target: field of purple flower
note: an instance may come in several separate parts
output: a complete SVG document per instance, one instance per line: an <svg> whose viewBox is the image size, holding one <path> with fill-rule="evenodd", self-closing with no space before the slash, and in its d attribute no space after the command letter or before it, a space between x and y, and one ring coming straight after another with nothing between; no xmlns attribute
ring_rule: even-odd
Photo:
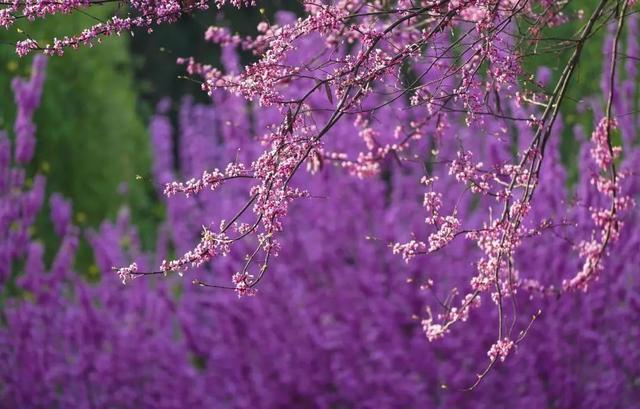
<svg viewBox="0 0 640 409"><path fill-rule="evenodd" d="M585 100L582 109L594 117L592 129L572 129L578 179L574 184L560 158L562 117L555 118L542 148L544 160L531 159L532 172L511 165L522 151L525 166L538 131L526 118L536 118L544 108L523 102L529 97L516 80L504 82L499 115L474 117L465 109L432 116L431 96L418 90L412 98L393 98L383 89L365 96L350 120L336 122L320 148L307 140L333 116L326 108L353 94L331 84L305 96L303 119L273 103L255 104L255 98L292 99L316 83L307 77L291 82L281 94L261 89L248 101L245 88L233 95L216 88L243 72L237 47L241 40L216 29L206 33L222 46L222 72L185 60L191 75L202 75L212 102L161 101L149 126L153 158L152 179L135 182L152 184L167 209L153 249L144 249L128 208L93 231L73 225L73 202L56 193L47 197L44 178L29 167L37 140L33 116L41 100L48 56L35 56L30 79L13 79L17 115L12 134L0 130L0 283L4 288L0 309L0 408L640 408L640 213L632 202L640 196L639 93L640 19L631 13L620 33L620 54L631 57L616 66L606 65L601 79L603 94ZM33 226L47 203L59 246L52 263L45 263L45 250ZM286 65L308 67L309 55L322 55L323 43L314 33L296 39L296 49L287 52ZM101 279L87 282L73 264L82 239L90 244ZM450 67L441 66L419 79L426 84L442 81ZM550 71L542 66L534 80L541 88L552 82ZM619 39L611 28L603 47L605 59ZM279 173L285 168L286 182L259 174L262 168ZM518 221L500 225L500 212L510 202L509 219ZM278 13L278 25L296 22L289 13ZM272 145L281 157L271 163L264 152ZM470 93L467 103L476 114L479 94ZM180 109L177 124L168 115L172 104ZM535 199L529 199L530 179L535 178ZM523 191L503 201L515 185ZM283 165L288 159L301 157L300 163ZM244 206L255 211L237 213Z"/></svg>

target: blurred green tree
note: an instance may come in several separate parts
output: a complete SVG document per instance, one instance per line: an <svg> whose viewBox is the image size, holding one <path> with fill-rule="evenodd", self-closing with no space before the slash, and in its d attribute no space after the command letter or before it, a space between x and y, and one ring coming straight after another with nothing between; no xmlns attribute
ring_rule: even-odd
<svg viewBox="0 0 640 409"><path fill-rule="evenodd" d="M107 217L112 217L125 202L134 209L134 218L145 221L147 228L151 228L153 218L138 216L154 208L147 184L136 176L149 173L150 159L145 119L140 116L136 89L133 80L133 69L127 36L107 39L100 47L90 48L84 47L61 58L50 58L42 103L35 116L37 127L37 145L32 174L37 171L47 175L49 192L57 191L73 199L75 222L81 225L94 226ZM59 36L94 23L93 19L108 15L106 7L93 12L92 16L79 14L60 16L43 21L31 22L15 31L3 34L3 45L0 50L0 128L12 129L15 114L10 81L15 75L27 75L32 58L20 59L11 44L27 35L33 38ZM49 242L55 240L48 227L41 222L37 227L46 230L42 236ZM89 260L81 256L80 263L86 267Z"/></svg>

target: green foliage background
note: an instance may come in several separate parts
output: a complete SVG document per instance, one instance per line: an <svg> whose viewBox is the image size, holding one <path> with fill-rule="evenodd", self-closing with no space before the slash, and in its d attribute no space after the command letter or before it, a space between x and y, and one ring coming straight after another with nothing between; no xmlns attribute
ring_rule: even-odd
<svg viewBox="0 0 640 409"><path fill-rule="evenodd" d="M106 40L101 46L69 51L63 58L49 57L43 101L35 116L37 127L37 142L36 155L30 174L39 171L47 176L47 192L56 191L73 200L75 222L81 226L96 226L106 218L113 218L121 206L127 203L135 210L134 214L144 229L151 229L152 223L143 214L153 207L147 187L136 179L136 175L147 173L150 165L149 145L144 118L139 115L137 94L133 81L133 68L128 35ZM29 74L31 58L18 58L11 43L24 38L24 35L14 29L10 32L2 30L3 45L0 49L0 128L12 129L15 110L10 84L15 75L25 76ZM79 14L73 14L17 26L33 38L43 40L77 31L96 22L91 17ZM37 228L44 230L37 235L45 240L49 258L58 245L44 214ZM79 263L82 270L90 265L89 252L85 249L81 254ZM103 8L92 11L95 17L106 17L110 10ZM119 193L126 184L128 193Z"/></svg>

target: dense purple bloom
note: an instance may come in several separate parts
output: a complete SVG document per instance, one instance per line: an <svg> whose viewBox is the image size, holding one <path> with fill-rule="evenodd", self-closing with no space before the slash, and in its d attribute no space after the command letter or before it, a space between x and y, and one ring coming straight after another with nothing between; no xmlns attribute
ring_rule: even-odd
<svg viewBox="0 0 640 409"><path fill-rule="evenodd" d="M59 193L55 193L50 196L49 202L51 209L50 217L53 224L55 233L63 238L70 227L72 216L72 205L69 200L65 200Z"/></svg>
<svg viewBox="0 0 640 409"><path fill-rule="evenodd" d="M44 72L46 65L46 58L42 55L34 57L33 70L30 80L26 81L20 78L15 78L12 84L16 101L17 111L17 115L14 127L16 137L15 156L16 160L21 163L28 163L32 159L35 148L35 125L33 122L33 115L40 103L44 81Z"/></svg>

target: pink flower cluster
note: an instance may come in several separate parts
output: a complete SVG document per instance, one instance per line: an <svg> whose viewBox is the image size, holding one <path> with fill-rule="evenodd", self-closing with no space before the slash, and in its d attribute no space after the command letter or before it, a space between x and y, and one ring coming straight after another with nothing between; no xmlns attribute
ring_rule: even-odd
<svg viewBox="0 0 640 409"><path fill-rule="evenodd" d="M608 199L610 203L609 207L590 206L589 210L595 226L590 239L580 241L576 247L583 261L582 269L572 278L563 282L565 289L578 289L586 291L591 283L597 280L604 269L604 260L608 252L608 246L618 240L623 223L621 215L635 205L634 199L628 195L622 194L622 184L625 174L617 171L614 161L621 155L622 147L612 145L611 133L617 128L617 121L604 117L597 125L592 134L591 141L593 145L590 151L591 158L597 167L597 173L592 177L591 182L602 196Z"/></svg>
<svg viewBox="0 0 640 409"><path fill-rule="evenodd" d="M178 0L127 0L126 4L130 9L126 16L120 17L115 15L106 21L98 23L83 30L79 33L61 38L53 38L50 43L42 44L31 38L27 38L16 43L16 51L19 56L24 56L35 50L39 50L48 55L62 55L66 49L93 45L100 42L102 38L127 32L131 32L136 29L143 29L151 32L154 26L167 23L174 23L185 13L206 10L208 6L208 0L198 0L191 2L185 2ZM14 25L17 17L25 17L31 21L57 14L66 14L76 12L80 12L93 6L99 6L103 4L103 0L16 0L5 3L0 12L0 27L8 28ZM214 0L218 9L228 3L235 7L240 7L254 5L254 0Z"/></svg>
<svg viewBox="0 0 640 409"><path fill-rule="evenodd" d="M134 262L129 265L130 266L119 268L114 268L114 270L117 270L117 274L121 281L125 285L132 280L137 277L136 274L138 271L138 265Z"/></svg>
<svg viewBox="0 0 640 409"><path fill-rule="evenodd" d="M514 349L515 345L514 341L513 341L508 338L503 338L492 345L488 352L488 355L491 361L495 361L498 359L503 362L511 352Z"/></svg>
<svg viewBox="0 0 640 409"><path fill-rule="evenodd" d="M469 185L472 192L477 193L487 193L489 190L489 182L493 177L492 173L482 171L483 163L473 163L473 153L469 151L457 151L457 157L451 163L449 174L455 176L456 180Z"/></svg>
<svg viewBox="0 0 640 409"><path fill-rule="evenodd" d="M160 266L160 270L165 273L176 272L181 275L188 269L197 267L207 262L212 258L218 255L224 255L228 254L230 250L229 245L233 242L224 232L215 233L205 227L203 227L201 240L194 249L185 253L182 257L170 261L164 260Z"/></svg>
<svg viewBox="0 0 640 409"><path fill-rule="evenodd" d="M216 169L210 172L205 170L199 179L193 178L183 183L174 181L165 185L164 194L169 197L179 193L184 193L187 197L198 193L207 188L214 190L220 186L224 181L239 178L251 178L250 173L245 169L243 164L230 163L223 171Z"/></svg>
<svg viewBox="0 0 640 409"><path fill-rule="evenodd" d="M602 118L592 134L591 140L593 144L593 148L591 150L591 154L597 166L604 171L608 170L615 159L621 154L621 147L611 147L610 133L618 127L615 119Z"/></svg>

